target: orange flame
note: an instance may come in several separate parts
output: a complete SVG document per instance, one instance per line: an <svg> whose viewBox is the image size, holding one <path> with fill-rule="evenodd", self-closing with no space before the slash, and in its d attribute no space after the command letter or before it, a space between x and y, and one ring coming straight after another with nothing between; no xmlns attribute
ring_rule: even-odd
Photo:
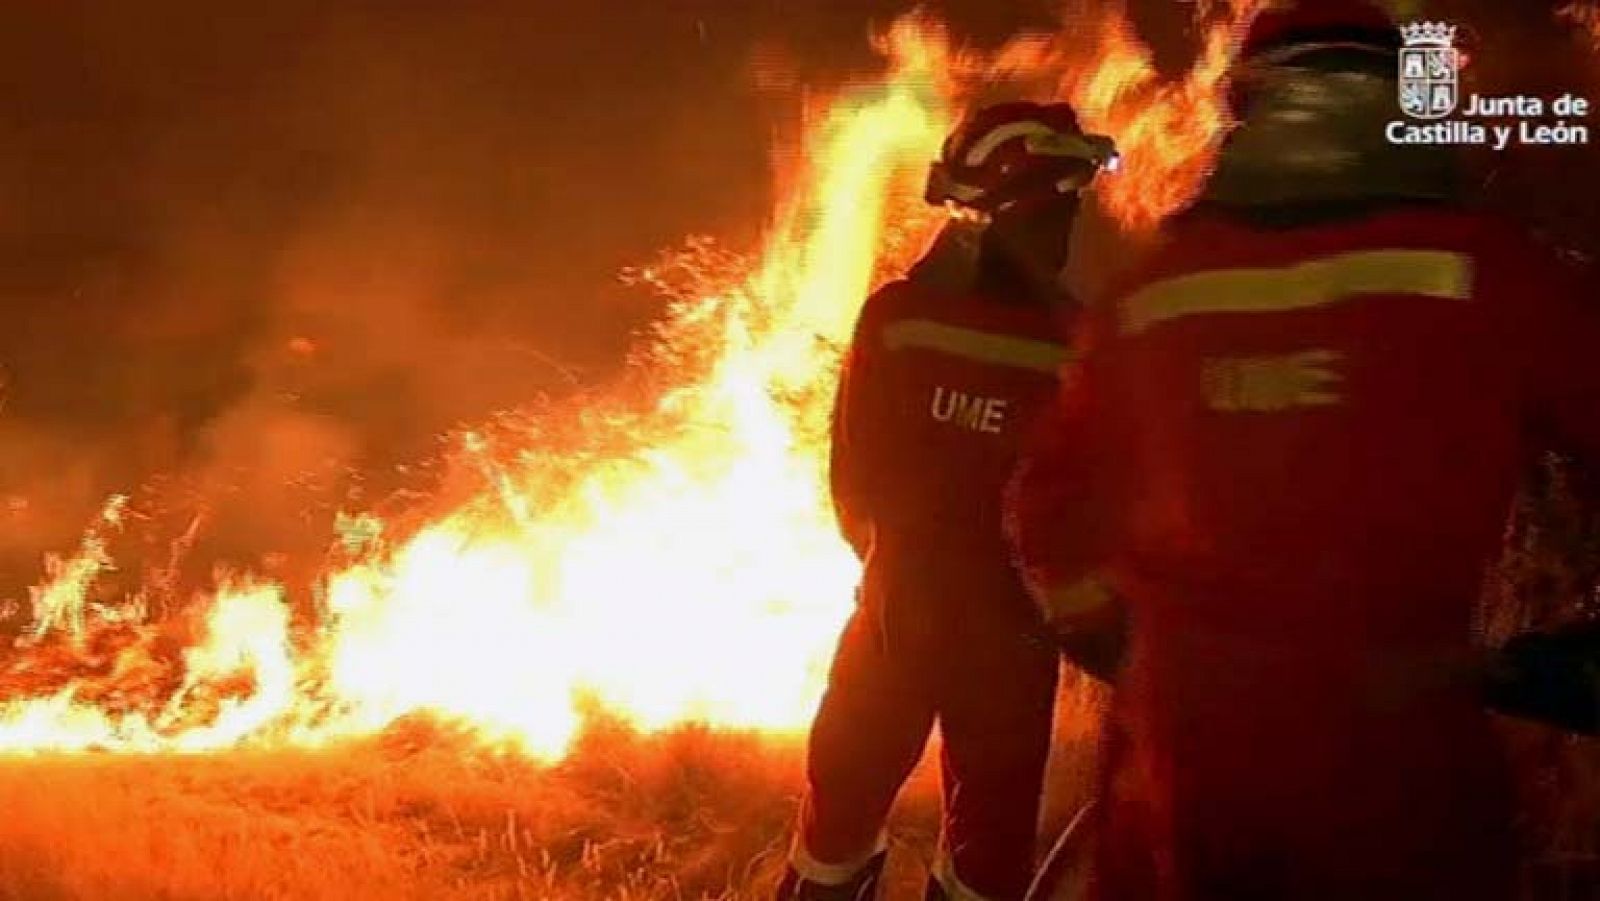
<svg viewBox="0 0 1600 901"><path fill-rule="evenodd" d="M34 618L27 637L38 639L55 629L65 628L73 642L80 643L85 639L87 594L92 582L113 564L106 551L105 531L120 527L128 498L119 494L111 498L103 508L96 523L85 533L78 551L70 557L64 558L52 555L46 558L45 567L48 581L29 590Z"/></svg>
<svg viewBox="0 0 1600 901"><path fill-rule="evenodd" d="M339 515L338 565L318 581L318 625L296 629L282 586L260 578L227 580L208 599L196 634L163 659L164 625L140 621L141 595L112 610L88 602L110 562L103 533L119 521L123 502L115 499L72 558L50 563L46 582L34 591L33 649L0 668L0 750L208 751L248 742L318 744L373 732L411 714L430 714L547 759L563 756L593 706L650 731L693 720L723 727L794 733L807 722L820 694L834 640L851 606L859 566L838 535L825 497L825 442L839 353L868 289L899 272L926 246L942 215L920 204L921 179L974 80L1022 70L1052 72L1092 128L1116 135L1128 163L1103 191L1107 207L1129 229L1147 228L1193 193L1224 120L1216 94L1237 13L1212 29L1200 64L1179 84L1162 84L1120 10L1099 20L1093 58L1084 58L1082 36L1014 45L990 60L952 52L942 30L926 18L902 18L883 39L890 74L832 98L809 123L792 167L780 172L784 197L760 258L750 261L703 241L639 275L676 298L665 320L616 386L564 408L533 411L461 436L456 460L482 488L453 507L409 526L365 515Z"/></svg>
<svg viewBox="0 0 1600 901"><path fill-rule="evenodd" d="M1012 42L995 59L989 73L998 78L1050 71L1056 78L1055 96L1072 104L1087 130L1114 136L1124 162L1119 171L1102 179L1097 190L1103 208L1126 230L1135 235L1147 234L1163 219L1193 199L1214 162L1219 143L1231 124L1223 87L1243 27L1266 0L1214 0L1197 5L1196 18L1204 24L1203 41L1194 65L1179 78L1164 81L1154 66L1151 49L1140 40L1122 1L1090 5L1083 0L1068 0L1062 33L1041 39L1035 35ZM1092 56L1082 53L1084 43L1096 48Z"/></svg>
<svg viewBox="0 0 1600 901"><path fill-rule="evenodd" d="M325 622L296 642L281 587L267 583L226 584L211 599L199 642L181 655L181 681L159 709L118 713L92 702L89 681L0 705L0 748L205 751L253 740L316 743L381 729L402 716L425 711L548 758L562 755L591 702L650 730L693 719L724 727L793 731L804 725L820 694L831 644L850 608L858 564L835 532L823 489L822 452L838 348L849 335L858 303L883 273L903 268L937 222L917 205L922 170L950 125L942 33L924 20L904 20L885 38L892 71L881 85L835 97L807 135L800 169L758 264L697 270L693 251L680 261L693 278L654 341L611 395L538 418L543 434L569 420L576 439L559 445L509 428L464 435L461 458L480 470L485 489L413 534L394 537L372 516L340 519L341 539L355 561L324 579ZM97 524L73 558L52 563L48 582L35 591L35 634L40 638L64 626L81 639L89 590L110 562Z"/></svg>
<svg viewBox="0 0 1600 901"><path fill-rule="evenodd" d="M1559 20L1569 23L1582 31L1592 49L1600 50L1600 7L1591 0L1575 0L1559 8L1556 14Z"/></svg>

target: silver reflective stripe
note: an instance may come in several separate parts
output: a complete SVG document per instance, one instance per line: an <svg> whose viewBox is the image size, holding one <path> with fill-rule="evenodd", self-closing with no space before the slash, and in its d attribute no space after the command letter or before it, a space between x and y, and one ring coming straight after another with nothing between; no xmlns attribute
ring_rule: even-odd
<svg viewBox="0 0 1600 901"><path fill-rule="evenodd" d="M974 203L982 199L986 193L984 189L953 180L945 182L945 189L950 197L960 202L969 204Z"/></svg>
<svg viewBox="0 0 1600 901"><path fill-rule="evenodd" d="M1035 155L1074 158L1101 163L1115 151L1111 141L1103 136L1089 136L1058 129L1036 119L1005 124L992 130L976 141L965 157L964 162L967 167L981 166L990 155L1006 142L1020 137L1024 138L1027 151Z"/></svg>
<svg viewBox="0 0 1600 901"><path fill-rule="evenodd" d="M1384 294L1423 296L1442 299L1467 300L1471 295L1473 265L1468 255L1446 251L1389 249L1348 253L1281 268L1224 269L1183 276L1150 284L1122 301L1119 311L1122 334L1138 334L1160 323L1195 315L1222 313L1272 313L1330 305L1356 296Z"/></svg>
<svg viewBox="0 0 1600 901"><path fill-rule="evenodd" d="M1057 130L1042 122L1035 120L1025 120L1000 125L987 133L975 142L964 158L965 166L976 167L984 163L991 154L1007 141L1020 137L1039 135L1053 135Z"/></svg>
<svg viewBox="0 0 1600 901"><path fill-rule="evenodd" d="M880 830L870 851L854 860L841 863L824 863L816 859L807 849L801 836L797 833L791 848L789 864L805 882L821 886L841 886L849 883L862 873L877 855L885 851L888 846L888 833Z"/></svg>
<svg viewBox="0 0 1600 901"><path fill-rule="evenodd" d="M894 322L886 327L883 335L885 346L891 351L912 348L932 350L980 362L1054 373L1074 357L1064 345L959 327L924 319L908 319Z"/></svg>

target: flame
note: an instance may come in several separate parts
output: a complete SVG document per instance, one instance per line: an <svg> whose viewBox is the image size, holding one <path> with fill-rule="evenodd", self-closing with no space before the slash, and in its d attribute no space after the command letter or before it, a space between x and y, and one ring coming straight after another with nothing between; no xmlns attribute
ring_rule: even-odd
<svg viewBox="0 0 1600 901"><path fill-rule="evenodd" d="M66 628L72 641L81 643L85 636L85 597L94 580L113 564L106 550L105 532L121 526L128 496L118 495L110 498L102 510L96 523L86 532L76 553L66 559L53 555L46 558L45 567L48 581L29 590L34 617L27 636L36 640L56 628Z"/></svg>
<svg viewBox="0 0 1600 901"><path fill-rule="evenodd" d="M1600 7L1591 0L1574 0L1557 9L1556 14L1559 20L1572 25L1581 31L1592 49L1600 50Z"/></svg>
<svg viewBox="0 0 1600 901"><path fill-rule="evenodd" d="M1104 185L1103 203L1130 230L1146 229L1192 195L1226 120L1217 93L1240 10L1215 18L1198 66L1177 83L1160 82L1119 6L1086 33L1014 44L993 58L955 52L936 22L904 17L880 41L889 73L808 107L803 135L778 172L781 202L759 257L746 258L702 239L634 275L674 298L667 315L616 385L565 405L525 411L459 435L452 461L476 489L397 518L341 512L329 569L314 584L316 611L293 609L286 585L258 577L230 576L196 606L198 623L148 622L139 591L112 607L90 602L112 564L104 536L121 521L125 501L115 498L70 559L53 561L33 595L32 647L0 668L0 750L209 751L251 742L317 745L380 731L404 717L427 714L546 760L564 756L592 710L652 731L692 720L720 727L794 733L807 723L821 693L834 640L851 606L859 566L838 535L826 498L825 445L838 360L862 299L874 285L902 271L928 243L944 214L920 204L922 177L964 102L988 79L1048 71L1091 128L1117 136L1127 165ZM295 338L291 353L314 354L315 343Z"/></svg>
<svg viewBox="0 0 1600 901"><path fill-rule="evenodd" d="M1084 0L1068 0L1062 32L1047 37L1029 36L1012 42L999 53L989 69L992 76L1015 77L1024 73L1051 72L1055 77L1055 97L1072 104L1086 130L1115 137L1123 162L1118 171L1101 179L1097 191L1102 208L1129 233L1136 236L1150 233L1162 220L1194 199L1214 162L1221 140L1232 124L1225 97L1225 80L1245 24L1265 5L1265 0L1202 0L1195 9L1203 37L1195 64L1178 78L1162 79L1149 47L1141 41L1122 1L1094 4ZM1086 43L1094 48L1092 55L1082 52Z"/></svg>
<svg viewBox="0 0 1600 901"><path fill-rule="evenodd" d="M1242 0L1229 8L1228 16L1208 30L1196 65L1181 80L1164 84L1156 79L1148 48L1138 41L1125 17L1111 19L1102 31L1106 60L1072 82L1067 94L1091 127L1116 136L1128 165L1108 182L1103 201L1110 213L1132 231L1146 231L1194 198L1215 159L1216 151L1231 122L1222 87L1236 49L1235 42L1240 23L1246 21L1260 1Z"/></svg>
<svg viewBox="0 0 1600 901"><path fill-rule="evenodd" d="M103 686L135 669L156 644L148 625L112 652L86 648L84 636L121 626L88 603L98 577L111 566L103 535L125 504L117 498L70 559L50 563L47 581L34 590L34 638L59 635L108 674L19 698L15 686L48 682L52 667L36 655L0 674L10 699L0 706L0 749L209 751L253 740L312 744L373 732L409 715L426 712L542 757L559 758L581 726L586 707L594 705L649 731L691 720L727 727L793 732L805 724L819 697L832 644L851 606L858 565L835 531L823 486L822 451L839 348L848 337L860 299L887 273L903 268L938 222L919 207L920 178L951 123L944 35L928 20L906 19L885 37L891 70L881 85L834 97L813 121L762 257L752 263L701 242L647 275L678 294L667 321L612 393L530 417L527 427L488 428L461 436L458 460L476 470L485 488L408 535L368 514L340 518L340 549L351 560L321 580L321 626L296 636L283 586L258 580L224 584L207 602L199 640L168 667L181 676L162 704L117 713Z"/></svg>
<svg viewBox="0 0 1600 901"><path fill-rule="evenodd" d="M160 721L168 725L183 718L199 699L230 678L247 676L252 684L245 697L221 699L211 723L181 731L173 738L177 749L188 751L214 750L234 745L279 717L293 703L296 675L291 651L288 610L276 585L234 587L220 594L208 618L202 643L184 652L185 678L180 690L171 698Z"/></svg>

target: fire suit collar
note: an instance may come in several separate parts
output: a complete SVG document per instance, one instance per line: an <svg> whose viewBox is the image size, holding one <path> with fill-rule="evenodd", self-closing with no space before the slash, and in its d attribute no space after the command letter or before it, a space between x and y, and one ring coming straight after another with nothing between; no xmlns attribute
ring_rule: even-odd
<svg viewBox="0 0 1600 901"><path fill-rule="evenodd" d="M1248 208L1379 199L1451 199L1459 194L1460 172L1455 150L1439 146L1395 146L1386 139L1385 124L1398 115L1394 79L1366 72L1281 68L1263 75L1245 119L1227 139L1201 200L1212 205Z"/></svg>
<svg viewBox="0 0 1600 901"><path fill-rule="evenodd" d="M983 226L968 221L952 219L943 226L930 247L908 272L907 279L921 288L934 290L947 294L960 294L970 291L975 281Z"/></svg>
<svg viewBox="0 0 1600 901"><path fill-rule="evenodd" d="M1053 296L1040 296L1040 288L991 249L985 248L986 225L966 220L952 219L944 225L925 253L907 272L906 279L919 288L948 296L980 295L995 302L1025 306L1037 304L1043 305L1070 306L1076 303L1071 294L1067 267L1063 266L1056 274Z"/></svg>

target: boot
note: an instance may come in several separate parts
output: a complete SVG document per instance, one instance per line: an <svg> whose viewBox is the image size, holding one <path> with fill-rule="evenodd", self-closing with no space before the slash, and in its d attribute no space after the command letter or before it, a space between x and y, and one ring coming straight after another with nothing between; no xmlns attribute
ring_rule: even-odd
<svg viewBox="0 0 1600 901"><path fill-rule="evenodd" d="M787 867L776 893L776 901L876 901L879 896L882 875L887 855L885 851L876 854L850 882L839 885L826 885L805 880L792 866Z"/></svg>

